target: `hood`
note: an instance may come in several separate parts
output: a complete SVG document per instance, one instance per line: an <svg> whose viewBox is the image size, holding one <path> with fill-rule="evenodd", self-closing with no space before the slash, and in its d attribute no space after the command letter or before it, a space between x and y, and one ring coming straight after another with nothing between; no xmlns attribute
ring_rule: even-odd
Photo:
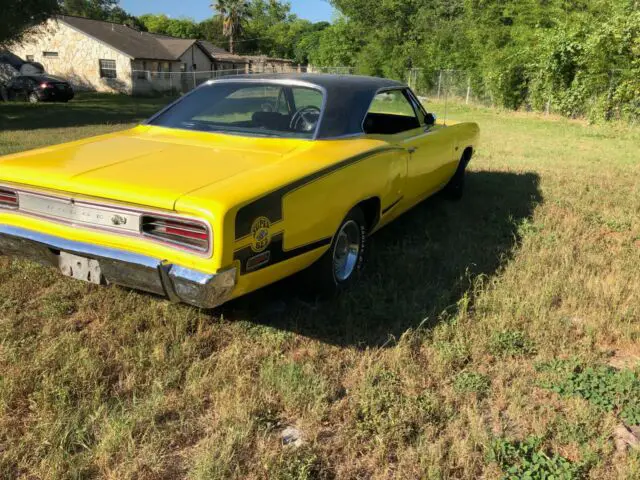
<svg viewBox="0 0 640 480"><path fill-rule="evenodd" d="M172 210L180 197L191 192L244 173L269 166L300 145L299 140L255 139L142 126L128 131L13 155L0 158L0 181L9 182L158 208Z"/></svg>

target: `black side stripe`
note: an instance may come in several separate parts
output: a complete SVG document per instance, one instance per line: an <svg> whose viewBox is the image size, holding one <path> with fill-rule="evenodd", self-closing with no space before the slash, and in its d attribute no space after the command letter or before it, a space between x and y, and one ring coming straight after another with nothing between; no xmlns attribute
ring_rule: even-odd
<svg viewBox="0 0 640 480"><path fill-rule="evenodd" d="M384 215L397 205L402 201L404 197L402 196L399 198L390 205L383 210L381 211L382 215Z"/></svg>
<svg viewBox="0 0 640 480"><path fill-rule="evenodd" d="M235 239L239 240L251 234L251 227L256 218L263 216L269 219L272 224L282 220L283 218L283 200L285 196L294 191L334 172L354 164L376 154L387 151L398 150L405 150L401 147L391 146L384 146L357 155L297 180L263 196L246 205L239 210L236 216L235 225Z"/></svg>
<svg viewBox="0 0 640 480"><path fill-rule="evenodd" d="M332 239L329 237L286 251L284 249L284 232L279 232L272 237L271 242L265 251L270 251L269 261L251 270L251 273L312 251L330 244ZM234 254L234 259L240 261L241 265L241 274L248 273L247 266L247 261L253 257L260 254L253 251L250 245L246 247L238 250Z"/></svg>

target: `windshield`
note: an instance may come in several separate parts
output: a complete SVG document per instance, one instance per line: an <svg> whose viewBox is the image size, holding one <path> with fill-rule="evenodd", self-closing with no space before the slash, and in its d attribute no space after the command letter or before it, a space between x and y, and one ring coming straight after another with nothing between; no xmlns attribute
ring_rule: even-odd
<svg viewBox="0 0 640 480"><path fill-rule="evenodd" d="M150 122L151 125L208 132L215 132L242 135L287 138L313 138L319 124L323 99L323 93L310 87L283 85L266 82L221 82L203 86L188 95Z"/></svg>

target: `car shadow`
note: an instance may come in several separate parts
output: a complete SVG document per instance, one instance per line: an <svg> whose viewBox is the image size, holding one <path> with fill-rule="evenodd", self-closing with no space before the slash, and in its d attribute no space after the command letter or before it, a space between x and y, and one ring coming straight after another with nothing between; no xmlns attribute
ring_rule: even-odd
<svg viewBox="0 0 640 480"><path fill-rule="evenodd" d="M19 131L24 130L77 127L82 126L112 124L128 124L143 121L151 116L174 99L170 97L153 97L149 98L137 97L134 102L131 97L123 95L91 94L82 93L67 103L43 102L35 105L16 101L0 103L0 131L5 130Z"/></svg>
<svg viewBox="0 0 640 480"><path fill-rule="evenodd" d="M424 202L402 216L373 236L370 241L368 262L360 282L342 295L322 302L300 292L296 277L282 281L222 306L213 313L229 320L244 320L303 335L329 344L362 348L393 344L407 329L422 326L428 328L436 324L443 311L453 311L477 275L492 275L515 254L519 241L519 226L532 215L535 207L542 201L538 174L485 171L471 171L468 175L464 200L457 202L450 202L438 196Z"/></svg>

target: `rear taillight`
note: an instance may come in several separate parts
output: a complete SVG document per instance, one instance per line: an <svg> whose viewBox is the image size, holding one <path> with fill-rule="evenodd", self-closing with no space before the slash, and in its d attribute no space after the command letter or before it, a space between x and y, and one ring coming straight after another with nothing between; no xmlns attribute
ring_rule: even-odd
<svg viewBox="0 0 640 480"><path fill-rule="evenodd" d="M4 188L0 188L0 208L18 209L19 204L18 195L15 191Z"/></svg>
<svg viewBox="0 0 640 480"><path fill-rule="evenodd" d="M210 247L210 233L208 227L203 223L193 220L188 220L179 218L150 215L144 215L142 218L141 229L144 234L165 242L200 252L208 252Z"/></svg>
<svg viewBox="0 0 640 480"><path fill-rule="evenodd" d="M50 88L50 85L47 83L42 83L41 85L40 83L40 88L45 89Z"/></svg>

